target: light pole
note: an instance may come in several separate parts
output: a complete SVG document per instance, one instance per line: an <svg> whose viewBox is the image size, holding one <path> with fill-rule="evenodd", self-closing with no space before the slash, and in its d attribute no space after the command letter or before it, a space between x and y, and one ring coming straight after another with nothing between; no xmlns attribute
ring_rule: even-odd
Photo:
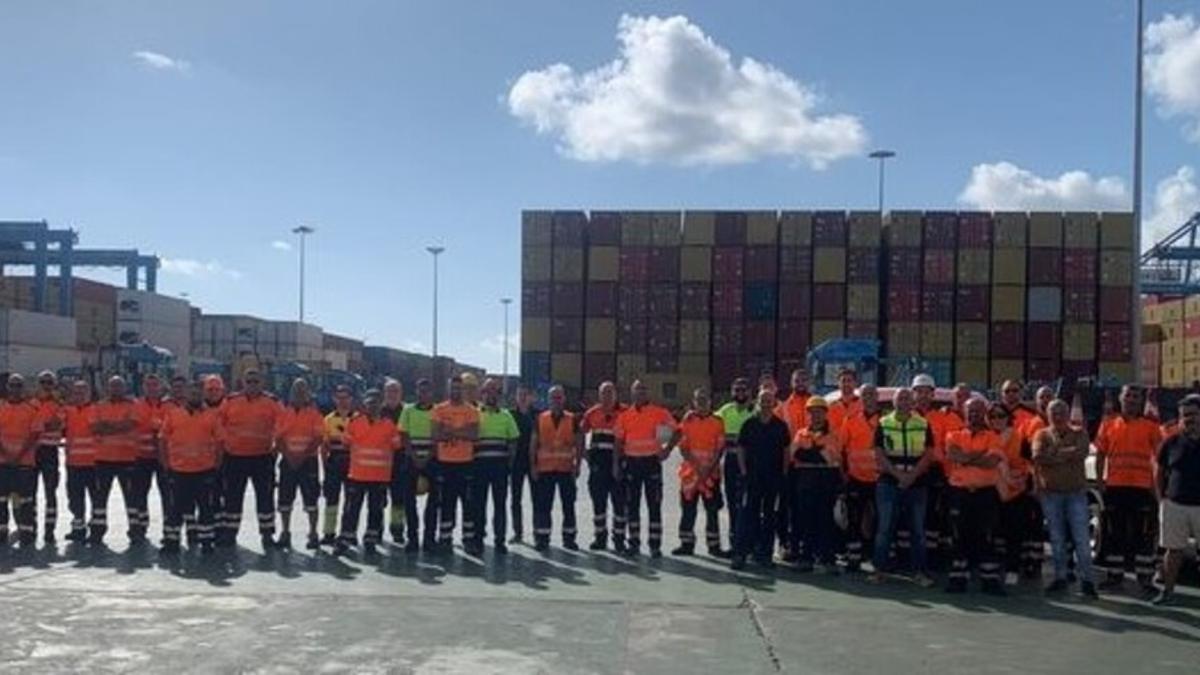
<svg viewBox="0 0 1200 675"><path fill-rule="evenodd" d="M878 208L881 218L884 212L885 164L887 159L895 157L896 153L891 150L881 149L870 153L869 158L878 160L879 169L878 178Z"/></svg>
<svg viewBox="0 0 1200 675"><path fill-rule="evenodd" d="M507 402L508 387L509 363L508 359L509 355L509 308L513 300L508 297L502 297L500 301L504 309L503 357L503 371L502 390L504 398Z"/></svg>
<svg viewBox="0 0 1200 675"><path fill-rule="evenodd" d="M1142 250L1141 228L1142 224L1142 172L1143 78L1144 0L1136 0L1135 71L1135 93L1132 197L1133 243L1133 264L1137 266ZM1134 318L1132 329L1132 378L1139 378L1141 363L1141 318L1141 270L1135 266L1133 277L1132 307L1131 311Z"/></svg>
<svg viewBox="0 0 1200 675"><path fill-rule="evenodd" d="M307 236L315 232L314 228L302 225L291 229L292 233L299 235L300 244L299 249L299 323L303 324L305 319L305 276L306 254L306 240Z"/></svg>
<svg viewBox="0 0 1200 675"><path fill-rule="evenodd" d="M438 260L440 256L446 249L441 246L430 246L425 249L433 256L433 314L432 337L432 375L435 381L435 388L440 390L440 386L437 382L436 360L438 355Z"/></svg>

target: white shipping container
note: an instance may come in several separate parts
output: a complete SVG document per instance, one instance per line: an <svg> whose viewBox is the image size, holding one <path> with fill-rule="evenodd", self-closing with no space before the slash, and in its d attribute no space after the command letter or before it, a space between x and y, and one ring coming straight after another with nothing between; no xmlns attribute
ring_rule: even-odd
<svg viewBox="0 0 1200 675"><path fill-rule="evenodd" d="M52 347L10 343L0 345L0 370L11 373L19 373L31 378L44 370L57 371L64 368L81 368L83 359L81 352L77 349L72 348Z"/></svg>
<svg viewBox="0 0 1200 675"><path fill-rule="evenodd" d="M0 313L0 344L16 344L74 349L77 342L77 326L74 318L12 309L2 309Z"/></svg>
<svg viewBox="0 0 1200 675"><path fill-rule="evenodd" d="M348 360L348 353L341 351L328 349L324 351L324 361L328 362L330 368L336 370L347 370Z"/></svg>
<svg viewBox="0 0 1200 675"><path fill-rule="evenodd" d="M277 341L282 344L293 344L300 346L323 349L323 331L320 327L309 324L301 324L297 322L275 322L277 331Z"/></svg>
<svg viewBox="0 0 1200 675"><path fill-rule="evenodd" d="M117 320L145 320L177 326L188 326L191 320L191 307L187 301L141 290L117 289Z"/></svg>

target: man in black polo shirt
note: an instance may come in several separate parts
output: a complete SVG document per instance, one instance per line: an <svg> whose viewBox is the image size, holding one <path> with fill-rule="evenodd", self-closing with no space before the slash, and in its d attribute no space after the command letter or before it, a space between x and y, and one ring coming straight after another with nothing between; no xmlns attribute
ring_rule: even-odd
<svg viewBox="0 0 1200 675"><path fill-rule="evenodd" d="M1155 485L1160 504L1160 544L1166 551L1164 567L1164 587L1153 601L1154 605L1166 605L1172 600L1175 586L1187 548L1200 540L1200 395L1190 394L1178 403L1180 432L1169 438L1160 446L1157 459L1158 469Z"/></svg>
<svg viewBox="0 0 1200 675"><path fill-rule="evenodd" d="M773 389L765 388L759 391L757 414L744 423L738 437L738 464L744 483L734 553L731 564L732 570L744 569L747 556L753 554L755 561L764 568L773 567L772 555L775 530L776 503L783 478L787 447L791 444L788 425L775 414L776 398Z"/></svg>
<svg viewBox="0 0 1200 675"><path fill-rule="evenodd" d="M530 482L530 445L536 420L540 412L534 406L534 393L528 385L522 384L517 387L514 407L509 410L516 422L520 433L516 450L513 454L510 470L510 483L511 493L510 508L512 536L509 543L521 543L523 539L523 498L525 484Z"/></svg>

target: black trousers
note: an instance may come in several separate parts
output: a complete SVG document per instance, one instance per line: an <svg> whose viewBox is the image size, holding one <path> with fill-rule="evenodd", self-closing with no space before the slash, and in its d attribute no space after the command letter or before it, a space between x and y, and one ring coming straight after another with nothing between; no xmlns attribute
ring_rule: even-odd
<svg viewBox="0 0 1200 675"><path fill-rule="evenodd" d="M89 500L94 513L98 503L96 487L96 471L94 466L89 467L85 466L74 467L67 466L67 489L68 507L72 517L71 522L71 532L84 532L87 524L87 509Z"/></svg>
<svg viewBox="0 0 1200 675"><path fill-rule="evenodd" d="M940 468L931 469L932 476L928 479L927 506L925 525L925 533L928 565L933 569L945 569L947 557L951 555L952 536L948 520L949 508L949 487L946 483ZM908 548L908 537L903 537L898 540L902 548Z"/></svg>
<svg viewBox="0 0 1200 675"><path fill-rule="evenodd" d="M562 538L564 543L575 542L577 534L577 526L575 508L575 502L577 494L576 478L573 473L542 473L533 481L534 523L534 533L535 543L548 544L552 533L553 521L552 515L554 495L557 490L563 513Z"/></svg>
<svg viewBox="0 0 1200 675"><path fill-rule="evenodd" d="M592 504L594 535L596 539L606 542L610 531L608 525L608 510L611 503L612 510L612 527L611 531L614 543L623 544L627 533L626 504L622 481L613 476L613 461L611 449L591 449L588 454L588 463L589 471L587 485Z"/></svg>
<svg viewBox="0 0 1200 675"><path fill-rule="evenodd" d="M492 527L495 543L502 544L507 532L507 506L509 475L509 459L505 457L484 457L474 459L474 481L471 498L473 504L472 519L474 526L474 540L478 545L486 538L488 497L490 493L492 507Z"/></svg>
<svg viewBox="0 0 1200 675"><path fill-rule="evenodd" d="M517 459L510 469L510 484L511 490L510 503L511 528L515 537L523 537L523 500L525 487L528 483L532 492L532 481L530 475L530 467L527 459ZM609 472L611 476L611 466Z"/></svg>
<svg viewBox="0 0 1200 675"><path fill-rule="evenodd" d="M371 483L347 479L344 485L346 492L346 502L342 512L340 535L340 540L347 545L352 545L356 542L360 515L365 499L368 508L366 528L363 538L363 544L378 544L381 540L383 528L384 510L388 500L389 482Z"/></svg>
<svg viewBox="0 0 1200 675"><path fill-rule="evenodd" d="M951 542L949 579L951 583L968 583L972 567L977 567L980 580L985 583L1001 583L1001 567L994 547L994 535L998 520L1000 503L997 491L990 487L971 490L949 486L946 493Z"/></svg>
<svg viewBox="0 0 1200 675"><path fill-rule="evenodd" d="M408 500L406 496L409 482L408 476L409 466L406 456L398 455L393 460L392 473L388 492L389 496L391 513L388 525L393 541L400 542L404 540L406 527Z"/></svg>
<svg viewBox="0 0 1200 675"><path fill-rule="evenodd" d="M348 475L350 459L349 453L345 451L331 453L325 460L325 470L322 488L323 496L327 507L336 507L339 503L342 489Z"/></svg>
<svg viewBox="0 0 1200 675"><path fill-rule="evenodd" d="M148 508L144 501L138 501L140 493L134 487L136 469L134 462L96 462L96 488L91 527L91 537L98 540L107 533L108 525L107 521L108 503L114 481L119 485L125 505L129 526L128 533L130 537L145 533L137 525L140 520L140 514Z"/></svg>
<svg viewBox="0 0 1200 675"><path fill-rule="evenodd" d="M1002 502L1000 509L1000 523L995 541L997 554L1002 558L1006 572L1033 574L1035 571L1040 572L1044 556L1045 529L1040 505L1036 497L1027 492L1006 502Z"/></svg>
<svg viewBox="0 0 1200 675"><path fill-rule="evenodd" d="M1105 490L1100 549L1095 565L1114 576L1132 569L1140 579L1144 580L1153 576L1155 571L1157 547L1156 535L1158 506L1153 492L1147 489L1124 487L1112 487Z"/></svg>
<svg viewBox="0 0 1200 675"><path fill-rule="evenodd" d="M776 536L780 546L785 546L795 553L801 553L806 540L798 526L800 519L796 509L798 496L796 489L796 484L798 480L796 469L791 468L781 485L776 510ZM811 559L811 552L805 554Z"/></svg>
<svg viewBox="0 0 1200 675"><path fill-rule="evenodd" d="M145 506L137 513L136 529L143 534L148 532L150 523L148 506L149 500L149 494L159 469L159 463L157 459L151 458L140 458L135 461L134 466L132 486L138 503ZM163 488L159 480L159 489L161 494Z"/></svg>
<svg viewBox="0 0 1200 675"><path fill-rule="evenodd" d="M744 557L752 555L761 559L769 559L773 552L777 513L776 504L780 491L782 476L775 480L753 480L742 483L742 499L739 505L737 530L734 544L735 556Z"/></svg>
<svg viewBox="0 0 1200 675"><path fill-rule="evenodd" d="M408 487L405 493L405 516L408 541L422 540L425 546L431 546L437 539L440 501L438 479L438 466L435 459L429 459L422 467L415 460L405 459L410 463L407 472ZM424 477L427 487L426 500L423 512L419 512L417 500L419 483ZM424 529L424 538L420 536L422 525Z"/></svg>
<svg viewBox="0 0 1200 675"><path fill-rule="evenodd" d="M226 456L223 464L225 504L225 520L223 525L224 537L231 542L236 540L240 527L247 482L252 483L255 495L260 536L273 536L275 532L275 499L274 495L275 475L275 459L273 455L259 456Z"/></svg>
<svg viewBox="0 0 1200 675"><path fill-rule="evenodd" d="M724 507L719 486L713 488L712 495L705 495L697 491L691 498L680 492L681 516L679 534L681 543L688 548L694 548L696 541L694 529L697 518L699 504L703 502L706 517L705 522L705 538L707 549L712 552L721 548L719 523L720 511Z"/></svg>
<svg viewBox="0 0 1200 675"><path fill-rule="evenodd" d="M16 523L18 536L23 542L33 542L36 537L36 511L37 469L33 467L10 465L1 465L0 470L0 509L3 513L0 523L0 530L7 538L9 517L9 497L15 495L12 508Z"/></svg>
<svg viewBox="0 0 1200 675"><path fill-rule="evenodd" d="M60 484L60 472L59 449L57 445L40 445L36 451L36 469L41 478L44 500L44 513L43 518L44 528L47 533L53 533L57 522L58 489Z"/></svg>
<svg viewBox="0 0 1200 675"><path fill-rule="evenodd" d="M623 457L624 471L624 488L627 500L626 514L629 531L629 547L635 550L641 545L641 501L644 492L649 519L647 542L651 551L660 550L662 539L662 518L663 478L661 462L656 455L646 457Z"/></svg>
<svg viewBox="0 0 1200 675"><path fill-rule="evenodd" d="M215 499L220 490L219 476L216 470L191 473L170 472L168 479L173 488L172 509L166 516L164 528L164 542L179 544L185 526L188 530L189 542L192 536L191 529L195 529L195 541L201 544L211 544L216 536Z"/></svg>
<svg viewBox="0 0 1200 675"><path fill-rule="evenodd" d="M740 471L735 451L727 448L723 462L723 474L725 501L729 510L730 534L730 549L736 549L737 530L740 525L740 509L743 501L742 496L745 489L745 480Z"/></svg>
<svg viewBox="0 0 1200 675"><path fill-rule="evenodd" d="M793 520L791 530L793 550L801 551L805 560L829 564L834 562L836 528L833 511L841 485L841 476L836 468L811 468L807 469L795 469L790 472L791 495L793 503L791 513Z"/></svg>
<svg viewBox="0 0 1200 675"><path fill-rule="evenodd" d="M861 564L865 557L871 555L876 529L876 513L875 502L876 484L863 482L850 478L847 483L845 493L848 525L845 538L846 562L851 568L855 568Z"/></svg>
<svg viewBox="0 0 1200 675"><path fill-rule="evenodd" d="M473 462L459 463L450 463L440 462L438 471L439 483L438 491L440 496L439 519L439 533L438 542L446 544L451 543L457 522L459 506L461 504L463 516L462 542L474 542L474 524L472 519L470 495L473 488L474 476Z"/></svg>
<svg viewBox="0 0 1200 675"><path fill-rule="evenodd" d="M319 476L319 459L315 456L306 458L297 465L293 465L287 458L281 456L278 463L279 483L277 498L277 507L283 532L290 532L290 521L294 503L299 491L305 513L314 516L318 513L318 502L321 491Z"/></svg>

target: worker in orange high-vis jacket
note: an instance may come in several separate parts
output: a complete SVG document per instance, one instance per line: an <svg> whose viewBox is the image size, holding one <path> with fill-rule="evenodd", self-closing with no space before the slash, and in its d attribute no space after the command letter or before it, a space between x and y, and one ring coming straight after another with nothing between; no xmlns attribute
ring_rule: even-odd
<svg viewBox="0 0 1200 675"><path fill-rule="evenodd" d="M359 519L364 499L368 505L367 521L363 539L363 553L368 556L376 555L376 547L382 540L385 509L392 477L392 468L401 445L400 429L395 420L382 414L383 396L379 390L371 389L363 396L364 412L352 419L346 430L345 439L350 455L350 463L346 485L346 503L343 511L339 539L333 555L344 555L356 544Z"/></svg>
<svg viewBox="0 0 1200 675"><path fill-rule="evenodd" d="M845 492L847 523L845 551L847 571L858 572L866 550L874 540L876 514L875 495L880 470L876 456L875 438L881 416L878 401L878 391L875 385L864 384L859 387L858 394L863 406L862 410L845 421L840 432L840 440L844 455L843 461L847 478Z"/></svg>
<svg viewBox="0 0 1200 675"><path fill-rule="evenodd" d="M793 501L791 534L793 541L792 549L802 552L797 568L801 571L812 571L815 565L821 565L825 571L836 575L834 506L843 484L843 454L839 432L835 432L827 418L829 404L822 396L810 397L807 403L808 424L794 435L788 453L789 474L793 482L792 497Z"/></svg>
<svg viewBox="0 0 1200 675"><path fill-rule="evenodd" d="M582 440L577 416L565 410L566 396L563 387L555 385L548 390L547 397L550 408L539 415L531 448L531 475L533 486L535 548L542 553L549 549L553 525L552 512L555 492L557 491L563 514L561 535L564 549L578 551L575 507L576 483L580 467Z"/></svg>
<svg viewBox="0 0 1200 675"><path fill-rule="evenodd" d="M68 507L71 514L70 532L65 539L74 543L83 543L87 540L88 501L94 511L97 504L95 469L97 444L92 428L95 418L90 385L84 380L77 380L72 383L69 398L63 412L65 423L64 434L66 461Z"/></svg>
<svg viewBox="0 0 1200 675"><path fill-rule="evenodd" d="M474 480L473 471L474 447L479 435L480 417L478 408L463 397L463 377L455 376L449 379L447 400L435 406L431 415L432 435L436 445L436 458L438 466L438 493L440 497L438 551L444 554L450 552L460 503L463 514L462 542L474 541L474 525L472 521L470 493Z"/></svg>
<svg viewBox="0 0 1200 675"><path fill-rule="evenodd" d="M279 465L278 509L281 525L278 546L285 550L291 548L291 516L298 489L309 526L306 548L313 551L319 547L318 523L318 505L320 494L319 465L318 454L324 439L325 427L324 418L313 401L308 383L304 378L296 378L291 387L289 404L281 411L276 428L276 445L280 456Z"/></svg>
<svg viewBox="0 0 1200 675"><path fill-rule="evenodd" d="M777 404L777 408L783 411L782 419L788 424L790 437L794 437L798 431L807 427L808 423L806 404L812 396L810 389L810 378L805 368L797 368L791 374L790 383L791 391L787 399ZM781 490L776 517L777 535L778 546L781 550L781 558L784 562L795 563L800 559L800 552L792 547L796 538L790 535L793 521L792 511L795 500L794 490L795 478L789 469Z"/></svg>
<svg viewBox="0 0 1200 675"><path fill-rule="evenodd" d="M1025 404L1022 400L1023 384L1014 380L1009 380L1002 383L1000 404L1007 410L1012 428L1023 429L1030 421L1038 416L1037 410Z"/></svg>
<svg viewBox="0 0 1200 675"><path fill-rule="evenodd" d="M720 528L720 512L722 507L720 458L725 444L725 428L723 420L713 414L711 396L706 388L702 387L693 391L692 408L684 417L670 444L679 448L683 458L679 468L681 516L679 528L680 546L672 551L672 555L689 556L695 553L696 537L694 530L699 504L703 501L706 516L705 527L705 542L709 555L722 559L730 558L731 552L721 549Z"/></svg>
<svg viewBox="0 0 1200 675"><path fill-rule="evenodd" d="M944 568L950 539L946 516L948 509L945 464L944 460L945 440L950 433L964 428L966 424L963 408L971 393L968 386L961 384L954 386L954 401L949 407L939 407L935 400L936 387L935 380L927 374L919 374L913 378L911 387L915 397L915 412L926 420L934 441L933 453L925 475L925 482L927 493L927 512L925 522L925 535L928 565L931 571ZM910 543L909 533L900 529L897 533L897 547L908 550Z"/></svg>
<svg viewBox="0 0 1200 675"><path fill-rule="evenodd" d="M113 376L107 381L105 398L94 405L93 435L97 443L96 468L96 500L94 504L89 543L96 545L102 544L108 525L108 502L114 481L119 485L126 509L129 542L134 546L146 543L146 530L140 527L141 515L148 507L140 492L134 487L137 456L139 450L138 431L143 423L142 412L132 399L127 396L127 384L121 376Z"/></svg>
<svg viewBox="0 0 1200 675"><path fill-rule="evenodd" d="M205 408L219 410L227 395L227 391L223 378L219 375L205 375L201 381ZM217 470L217 481L218 489L213 499L214 509L214 517L216 524L215 534L218 538L221 534L221 530L225 520L224 495L224 462ZM194 541L189 537L189 546L195 545ZM180 398L181 403L186 398L186 394Z"/></svg>
<svg viewBox="0 0 1200 675"><path fill-rule="evenodd" d="M196 383L188 386L186 404L167 406L159 436L161 463L167 467L173 489L172 510L167 514L164 541L160 554L166 556L176 555L180 552L182 531L186 527L190 546L198 546L203 554L212 554L217 524L215 520L215 498L220 489L217 470L222 460L222 428L219 411L205 406L203 385ZM190 536L193 529L196 533L194 538Z"/></svg>
<svg viewBox="0 0 1200 675"><path fill-rule="evenodd" d="M614 476L621 476L627 499L626 513L629 530L627 556L636 556L639 552L641 537L641 501L644 492L649 518L647 543L652 558L661 558L662 524L661 508L663 493L662 461L669 455L671 447L668 443L674 434L676 421L668 410L651 402L647 385L639 379L631 386L632 405L623 412L618 419L616 430L616 452L614 456Z"/></svg>
<svg viewBox="0 0 1200 675"><path fill-rule="evenodd" d="M1005 458L1001 436L989 427L987 416L1008 414L998 402L990 405L981 398L972 398L966 403L967 428L952 432L947 436L945 460L948 485L947 498L952 539L951 565L947 592L960 593L967 591L972 566L977 566L983 592L994 595L1005 595L1000 563L996 555L993 538L999 515L999 495L996 487L1000 484Z"/></svg>
<svg viewBox="0 0 1200 675"><path fill-rule="evenodd" d="M1112 417L1101 424L1095 440L1097 452L1096 470L1103 493L1102 536L1095 566L1106 572L1107 577L1101 584L1102 589L1115 589L1122 584L1125 571L1132 567L1144 593L1149 596L1158 593L1152 583L1156 565L1156 532L1158 503L1154 487L1156 459L1162 436L1158 423L1144 416L1144 389L1136 385L1125 385L1120 392L1120 415Z"/></svg>
<svg viewBox="0 0 1200 675"><path fill-rule="evenodd" d="M349 465L349 454L343 438L345 431L356 412L354 396L350 386L342 384L336 387L334 393L334 409L324 417L325 430L324 443L321 452L323 467L322 493L325 501L321 545L333 546L336 542L339 519L339 506Z"/></svg>
<svg viewBox="0 0 1200 675"><path fill-rule="evenodd" d="M1000 486L1000 523L996 538L997 553L1004 560L1006 585L1016 585L1021 578L1040 579L1044 559L1045 531L1040 503L1034 491L1032 457L1032 441L1040 430L1049 426L1048 407L1054 398L1053 389L1043 386L1038 389L1035 395L1037 414L1026 418L1020 426L1014 426L1013 419L1006 406L1005 416L992 418L993 429L1001 434L1006 455L1007 474Z"/></svg>
<svg viewBox="0 0 1200 675"><path fill-rule="evenodd" d="M240 527L247 483L252 482L255 494L260 537L264 552L274 548L275 517L274 510L275 460L274 449L275 431L282 408L273 396L264 392L262 375L256 370L246 370L243 376L243 390L228 397L219 409L225 453L223 470L225 518L218 546L234 547Z"/></svg>
<svg viewBox="0 0 1200 675"><path fill-rule="evenodd" d="M592 503L594 540L588 549L595 551L606 549L609 539L608 510L610 503L612 508L612 540L616 551L620 553L625 549L626 534L625 501L619 478L612 472L615 444L615 426L618 418L626 407L618 401L616 386L613 382L607 381L600 384L598 390L599 401L584 413L580 427L587 439L586 458L589 467L588 488Z"/></svg>
<svg viewBox="0 0 1200 675"><path fill-rule="evenodd" d="M8 537L8 505L10 498L16 522L19 543L22 548L30 548L36 543L36 512L35 507L37 486L36 447L41 431L39 420L39 407L37 403L27 398L24 379L19 375L14 374L9 377L7 383L7 398L0 402L0 509L3 513L0 529L2 540L6 542Z"/></svg>
<svg viewBox="0 0 1200 675"><path fill-rule="evenodd" d="M44 540L46 544L54 544L57 519L58 489L60 482L60 448L63 438L62 404L58 390L57 378L53 372L46 370L38 374L38 390L35 397L35 403L39 406L38 423L41 428L36 455L37 472L40 476L43 489L44 512L43 517Z"/></svg>
<svg viewBox="0 0 1200 675"><path fill-rule="evenodd" d="M159 459L159 443L158 438L168 406L162 381L157 374L149 373L142 380L142 397L135 402L139 409L138 452L134 475L134 488L138 493L139 501L149 502L149 493L153 485L157 483L158 490L165 529L165 515L171 511L169 486L164 482L166 475ZM148 531L150 522L148 508L139 515L139 528Z"/></svg>

